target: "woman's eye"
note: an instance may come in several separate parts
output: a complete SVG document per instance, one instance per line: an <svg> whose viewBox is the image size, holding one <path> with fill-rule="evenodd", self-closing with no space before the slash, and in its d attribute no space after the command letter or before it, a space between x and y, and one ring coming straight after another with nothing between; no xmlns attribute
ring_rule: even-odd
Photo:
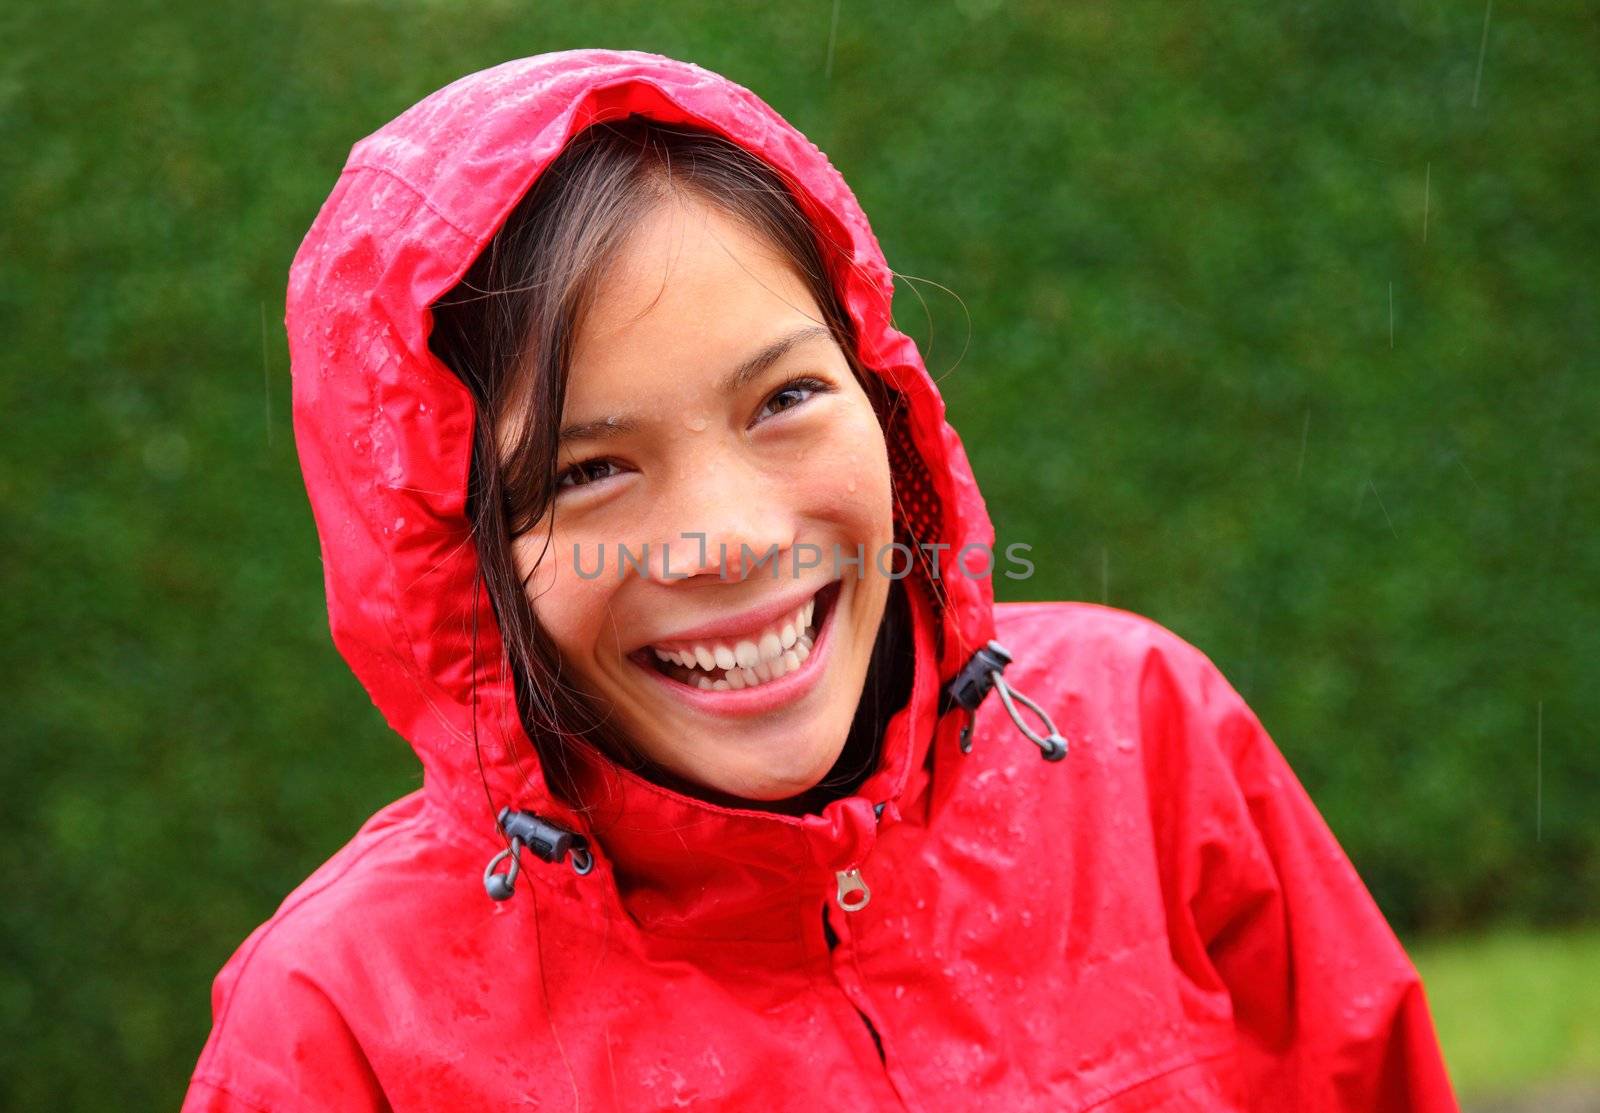
<svg viewBox="0 0 1600 1113"><path fill-rule="evenodd" d="M790 381L770 396L763 406L763 413L770 411L779 412L796 407L808 399L814 392L831 390L829 384L815 378L805 377Z"/></svg>
<svg viewBox="0 0 1600 1113"><path fill-rule="evenodd" d="M604 458L596 458L572 465L557 477L557 488L561 489L589 484L608 477L612 474L620 471L614 461Z"/></svg>

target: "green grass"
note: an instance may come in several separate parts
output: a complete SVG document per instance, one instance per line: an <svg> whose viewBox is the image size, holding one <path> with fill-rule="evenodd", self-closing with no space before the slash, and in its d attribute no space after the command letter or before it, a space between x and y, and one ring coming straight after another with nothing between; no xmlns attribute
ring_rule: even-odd
<svg viewBox="0 0 1600 1113"><path fill-rule="evenodd" d="M1515 1093L1550 1080L1588 1079L1600 1090L1600 932L1592 929L1562 932L1506 929L1414 945L1408 950L1420 971L1452 1078L1462 1098Z"/></svg>

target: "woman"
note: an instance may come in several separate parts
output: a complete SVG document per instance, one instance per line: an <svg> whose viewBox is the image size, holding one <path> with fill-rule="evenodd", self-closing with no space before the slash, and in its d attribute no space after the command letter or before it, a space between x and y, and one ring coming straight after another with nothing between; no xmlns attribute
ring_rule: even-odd
<svg viewBox="0 0 1600 1113"><path fill-rule="evenodd" d="M382 712L424 762L424 787L380 811L246 940L216 978L213 1031L192 1078L185 1109L1091 1109L1454 1109L1417 973L1259 721L1204 654L1147 618L1087 603L993 604L992 576L1023 573L1015 552L1000 552L966 458L913 343L890 324L891 275L853 195L819 151L750 92L696 66L633 51L579 50L519 60L455 81L357 144L292 267L288 303L297 441L319 530L334 639Z"/></svg>

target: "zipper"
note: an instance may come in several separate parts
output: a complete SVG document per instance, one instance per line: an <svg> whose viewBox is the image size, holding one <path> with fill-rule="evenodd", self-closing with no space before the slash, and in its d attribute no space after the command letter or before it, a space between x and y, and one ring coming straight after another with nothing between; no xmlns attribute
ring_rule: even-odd
<svg viewBox="0 0 1600 1113"><path fill-rule="evenodd" d="M886 1067L886 1058L880 1033L865 1012L851 999L850 1003L857 1013L873 1040L880 1063ZM840 941L829 920L827 907L825 903L822 908L823 932L827 948L831 955ZM846 999L850 1000L849 994L845 992Z"/></svg>
<svg viewBox="0 0 1600 1113"><path fill-rule="evenodd" d="M865 907L870 899L871 893L861 874L859 866L835 872L837 885L835 899L841 909L847 912L856 912ZM881 822L887 801L878 803L873 806L874 820Z"/></svg>
<svg viewBox="0 0 1600 1113"><path fill-rule="evenodd" d="M836 871L837 889L835 898L840 908L847 912L855 912L865 907L870 899L870 890L863 879L859 867L841 871Z"/></svg>

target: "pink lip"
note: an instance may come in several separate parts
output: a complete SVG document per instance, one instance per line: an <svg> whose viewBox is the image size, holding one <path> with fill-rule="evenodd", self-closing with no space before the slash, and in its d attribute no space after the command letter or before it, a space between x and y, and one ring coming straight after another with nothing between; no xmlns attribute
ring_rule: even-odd
<svg viewBox="0 0 1600 1113"><path fill-rule="evenodd" d="M817 586L809 586L731 617L716 620L650 640L645 645L665 649L693 649L695 644L713 641L728 641L759 633L775 623L793 614L827 584Z"/></svg>
<svg viewBox="0 0 1600 1113"><path fill-rule="evenodd" d="M685 684L671 678L650 665L635 659L634 663L676 698L695 710L708 715L741 717L761 714L798 701L815 688L825 671L831 652L832 630L842 603L842 587L828 608L812 650L799 669L788 673L776 680L737 690L707 690Z"/></svg>

